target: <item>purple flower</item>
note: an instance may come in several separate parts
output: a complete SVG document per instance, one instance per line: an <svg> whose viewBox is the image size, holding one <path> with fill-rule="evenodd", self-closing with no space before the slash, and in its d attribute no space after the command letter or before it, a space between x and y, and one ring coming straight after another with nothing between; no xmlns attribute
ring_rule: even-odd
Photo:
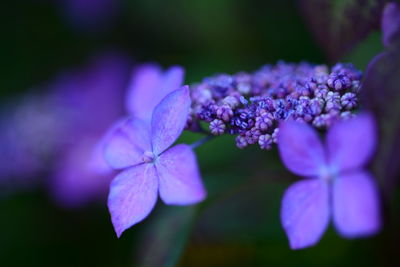
<svg viewBox="0 0 400 267"><path fill-rule="evenodd" d="M108 204L114 227L118 237L128 228L146 218L156 204L158 193L165 204L180 205L185 205L197 203L205 198L206 193L201 180L195 156L190 146L182 144L169 148L176 140L183 131L190 109L191 102L188 87L184 86L166 96L155 108L150 122L137 119L129 119L114 131L105 147L105 157L107 161L113 168L122 170L111 183Z"/></svg>
<svg viewBox="0 0 400 267"><path fill-rule="evenodd" d="M283 198L281 212L281 220L288 237L292 249L299 249L311 246L317 243L326 229L331 216L338 231L343 237L350 238L360 237L375 234L380 228L380 213L378 192L373 177L363 168L374 152L376 141L374 119L368 114L359 114L356 118L338 122L331 127L327 134L325 147L321 142L315 130L307 124L290 121L282 123L280 127L278 147L282 159L287 168L295 174L306 177L306 179L298 182L289 187Z"/></svg>

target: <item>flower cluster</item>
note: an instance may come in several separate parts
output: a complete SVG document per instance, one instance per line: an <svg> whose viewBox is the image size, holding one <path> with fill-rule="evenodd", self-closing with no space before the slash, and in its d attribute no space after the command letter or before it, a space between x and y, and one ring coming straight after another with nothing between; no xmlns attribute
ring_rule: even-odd
<svg viewBox="0 0 400 267"><path fill-rule="evenodd" d="M232 134L237 135L236 144L240 149L252 144L258 144L261 149L270 149L277 139L279 121L290 119L310 123L316 128L327 128L340 118L348 118L352 116L352 111L357 105L357 97L362 73L350 64L337 64L330 69L324 65L314 65L306 63L295 64L291 63L280 62L275 65L267 65L252 73L241 72L233 75L222 74L204 79L202 83L194 85L192 89L192 111L186 127L195 129L195 125L201 121L209 123L209 129L212 135Z"/></svg>

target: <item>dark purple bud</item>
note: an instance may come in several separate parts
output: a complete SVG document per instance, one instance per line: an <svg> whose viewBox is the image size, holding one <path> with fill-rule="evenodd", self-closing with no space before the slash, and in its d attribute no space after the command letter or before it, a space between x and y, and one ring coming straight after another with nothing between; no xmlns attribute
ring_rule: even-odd
<svg viewBox="0 0 400 267"><path fill-rule="evenodd" d="M355 115L349 111L344 111L346 112L342 112L340 115L340 118L346 120L354 117Z"/></svg>
<svg viewBox="0 0 400 267"><path fill-rule="evenodd" d="M322 112L324 104L324 100L322 98L316 97L311 100L309 106L311 114L311 115L315 116L320 114Z"/></svg>
<svg viewBox="0 0 400 267"><path fill-rule="evenodd" d="M211 105L206 105L201 107L200 111L197 113L197 117L201 120L208 121L206 122L210 122L216 117L215 110L214 104L209 104Z"/></svg>
<svg viewBox="0 0 400 267"><path fill-rule="evenodd" d="M256 117L255 126L256 128L264 131L266 130L273 125L274 117L271 113L266 113L259 117Z"/></svg>
<svg viewBox="0 0 400 267"><path fill-rule="evenodd" d="M352 82L350 78L346 75L344 74L332 73L327 81L327 85L331 88L337 91L341 91L342 90L351 88L352 84Z"/></svg>
<svg viewBox="0 0 400 267"><path fill-rule="evenodd" d="M330 91L325 98L326 103L325 108L326 112L329 112L333 110L340 110L341 108L340 98L340 94L339 93Z"/></svg>
<svg viewBox="0 0 400 267"><path fill-rule="evenodd" d="M258 128L254 127L252 128L251 128L250 132L252 137L255 142L257 142L259 137L262 133L261 132Z"/></svg>
<svg viewBox="0 0 400 267"><path fill-rule="evenodd" d="M315 117L312 123L314 127L318 128L322 128L326 126L326 121L324 113L323 115L318 115L320 116Z"/></svg>
<svg viewBox="0 0 400 267"><path fill-rule="evenodd" d="M238 136L237 136L235 140L236 142L236 146L241 149L246 148L244 147L248 146L248 144L245 137L240 135Z"/></svg>
<svg viewBox="0 0 400 267"><path fill-rule="evenodd" d="M230 96L225 97L222 101L225 105L227 105L232 109L236 108L240 103L238 99L235 97L230 95Z"/></svg>
<svg viewBox="0 0 400 267"><path fill-rule="evenodd" d="M274 143L277 143L278 141L279 128L275 128L272 134L272 139Z"/></svg>
<svg viewBox="0 0 400 267"><path fill-rule="evenodd" d="M222 135L225 131L226 127L223 121L218 119L216 119L210 122L209 128L212 134L215 135Z"/></svg>
<svg viewBox="0 0 400 267"><path fill-rule="evenodd" d="M345 93L341 98L341 104L344 109L349 110L355 108L357 104L357 98L355 93L348 92L350 93Z"/></svg>
<svg viewBox="0 0 400 267"><path fill-rule="evenodd" d="M266 135L261 135L259 138L258 143L261 149L267 150L271 149L273 142L273 138L268 134L264 134Z"/></svg>
<svg viewBox="0 0 400 267"><path fill-rule="evenodd" d="M216 108L216 114L217 118L221 119L226 122L229 122L230 120L233 116L233 112L229 105L224 105Z"/></svg>
<svg viewBox="0 0 400 267"><path fill-rule="evenodd" d="M294 97L289 95L289 96L286 97L287 108L291 109L295 109L298 104L299 100L298 102L298 99L294 98Z"/></svg>

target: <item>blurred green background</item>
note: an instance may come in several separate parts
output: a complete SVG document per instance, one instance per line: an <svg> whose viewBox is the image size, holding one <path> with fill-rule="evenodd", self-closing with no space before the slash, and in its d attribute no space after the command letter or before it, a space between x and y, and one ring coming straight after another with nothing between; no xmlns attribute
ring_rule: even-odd
<svg viewBox="0 0 400 267"><path fill-rule="evenodd" d="M198 149L199 164L210 197L204 203L191 207L168 207L159 202L156 208L146 220L130 229L118 240L115 236L105 202L97 203L74 210L60 208L52 202L43 188L15 192L0 199L0 266L238 266L396 266L399 247L399 215L393 215L381 234L370 239L342 240L331 227L316 247L299 251L291 251L279 220L280 201L285 188L296 179L282 165L275 150L267 152L252 147L241 151L235 147L233 138L222 137L211 141ZM298 1L282 0L152 0L122 1L122 8L110 27L89 31L85 31L67 22L57 1L43 0L2 2L0 55L1 61L1 99L3 104L11 96L21 94L41 83L50 80L65 68L82 66L93 54L110 49L123 52L135 62L157 62L165 66L176 64L184 66L187 72L186 83L192 83L216 72L232 73L244 70L251 71L266 63L274 63L279 60L298 62L303 60L315 63L331 63L332 59L319 44L307 24L307 16L302 12ZM360 39L342 58L363 69L371 58L381 49L379 31L373 30ZM201 136L185 133L181 141L191 143ZM345 27L358 27L356 21Z"/></svg>

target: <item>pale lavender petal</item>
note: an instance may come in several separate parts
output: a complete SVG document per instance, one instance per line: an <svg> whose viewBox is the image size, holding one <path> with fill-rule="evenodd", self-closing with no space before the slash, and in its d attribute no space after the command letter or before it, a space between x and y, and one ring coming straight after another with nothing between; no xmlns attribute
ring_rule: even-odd
<svg viewBox="0 0 400 267"><path fill-rule="evenodd" d="M159 85L161 94L156 94L157 99L155 105L156 105L167 95L173 91L177 90L178 89L183 86L185 72L183 68L179 66L173 66L171 67L165 71L162 77L161 84Z"/></svg>
<svg viewBox="0 0 400 267"><path fill-rule="evenodd" d="M317 132L308 125L304 123L293 121L282 122L279 128L278 143L278 147L282 161L289 170L296 174L304 176L315 176L319 175L326 164L324 152L322 144L318 136Z"/></svg>
<svg viewBox="0 0 400 267"><path fill-rule="evenodd" d="M162 199L166 204L183 205L193 204L202 201L206 196L206 192L201 179L195 154L188 145L181 144L173 147L161 154L156 165L157 173L159 177L159 184L160 195Z"/></svg>
<svg viewBox="0 0 400 267"><path fill-rule="evenodd" d="M327 134L327 155L329 163L332 169L336 171L343 171L361 167L366 164L374 152L376 143L376 126L373 117L368 113L357 114L357 116L350 120L340 121L331 127Z"/></svg>
<svg viewBox="0 0 400 267"><path fill-rule="evenodd" d="M108 207L111 215L113 226L118 237L120 237L123 231L147 217L153 208L157 200L158 192L158 179L154 165L148 164L142 164L125 170L115 177L111 184L108 200Z"/></svg>
<svg viewBox="0 0 400 267"><path fill-rule="evenodd" d="M139 119L127 119L111 133L104 147L104 155L107 162L112 168L117 169L125 168L131 166L141 163L143 155L145 151L151 151L149 124Z"/></svg>
<svg viewBox="0 0 400 267"><path fill-rule="evenodd" d="M383 12L382 21L381 23L383 35L382 34L383 43L386 47L389 46L394 39L400 37L400 7L398 3L393 2L386 4L386 5Z"/></svg>
<svg viewBox="0 0 400 267"><path fill-rule="evenodd" d="M145 64L135 70L132 79L128 93L126 106L129 113L134 116L146 120L150 120L155 106L167 95L173 91L180 88L183 82L184 72L182 68L177 66L172 67L164 73L162 71L157 65Z"/></svg>
<svg viewBox="0 0 400 267"><path fill-rule="evenodd" d="M158 154L162 152L174 143L181 134L184 128L188 118L191 102L188 85L183 87L167 95L156 107L154 111L151 124L153 153Z"/></svg>
<svg viewBox="0 0 400 267"><path fill-rule="evenodd" d="M330 215L329 204L329 196L328 185L325 181L318 179L313 179L311 180L305 180L297 182L289 187L284 196L282 201L281 216L281 221L284 229L289 239L291 249L299 249L315 245L318 242L325 231L328 225Z"/></svg>
<svg viewBox="0 0 400 267"><path fill-rule="evenodd" d="M357 172L341 175L333 182L333 215L335 225L338 231L342 236L350 238L371 235L377 233L380 228L380 215L379 198L376 185L371 175L364 171L359 171Z"/></svg>

